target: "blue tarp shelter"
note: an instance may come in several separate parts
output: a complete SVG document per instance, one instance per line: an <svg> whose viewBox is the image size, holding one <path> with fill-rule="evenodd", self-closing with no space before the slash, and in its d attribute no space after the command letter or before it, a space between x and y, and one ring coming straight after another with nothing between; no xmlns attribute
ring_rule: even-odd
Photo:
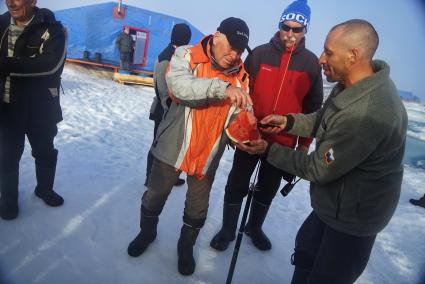
<svg viewBox="0 0 425 284"><path fill-rule="evenodd" d="M399 94L402 100L411 102L415 102L419 103L420 101L419 97L415 96L412 92L407 91L399 90Z"/></svg>
<svg viewBox="0 0 425 284"><path fill-rule="evenodd" d="M144 66L135 66L135 69L149 71L153 71L153 66L158 55L167 45L170 41L172 27L178 23L187 23L190 27L192 32L191 45L197 42L204 36L201 32L188 22L182 19L159 13L127 5L123 5L125 12L125 17L121 19L113 16L113 11L117 4L112 2L61 10L55 11L56 18L63 23L67 30L68 34L68 53L66 57L76 59L83 59L85 51L90 54L89 60L93 60L96 53L100 54L102 63L106 64L119 65L119 53L115 46L115 40L118 34L122 31L124 26L128 26L138 29L143 30L147 32L147 43L145 53L146 54Z"/></svg>

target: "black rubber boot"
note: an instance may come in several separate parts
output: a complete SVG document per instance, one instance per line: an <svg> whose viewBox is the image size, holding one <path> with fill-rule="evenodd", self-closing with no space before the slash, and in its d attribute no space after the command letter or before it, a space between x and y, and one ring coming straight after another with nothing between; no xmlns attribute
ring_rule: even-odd
<svg viewBox="0 0 425 284"><path fill-rule="evenodd" d="M229 245L229 243L235 239L238 220L241 208L241 204L233 204L223 203L223 214L222 227L218 233L214 236L210 243L211 247L219 251L225 251Z"/></svg>
<svg viewBox="0 0 425 284"><path fill-rule="evenodd" d="M272 246L270 241L268 237L263 233L262 226L267 215L270 206L260 203L253 199L250 210L250 214L248 222L245 227L245 233L250 236L254 246L263 251L270 250Z"/></svg>
<svg viewBox="0 0 425 284"><path fill-rule="evenodd" d="M194 228L184 224L181 229L181 232L177 247L178 251L178 271L183 275L189 275L193 274L196 266L196 263L193 256L193 247L195 243L200 230L199 228Z"/></svg>
<svg viewBox="0 0 425 284"><path fill-rule="evenodd" d="M53 190L55 175L56 167L48 168L44 168L36 165L36 171L37 185L34 192L36 196L43 200L48 206L55 207L61 206L64 202L63 198Z"/></svg>
<svg viewBox="0 0 425 284"><path fill-rule="evenodd" d="M0 199L0 217L5 220L10 220L14 219L18 216L19 212L18 201L18 192L19 172L11 172L13 173L1 174L0 177L0 190L1 194Z"/></svg>
<svg viewBox="0 0 425 284"><path fill-rule="evenodd" d="M417 206L419 206L425 208L425 194L424 196L417 200L415 199L410 199L409 202L414 205Z"/></svg>
<svg viewBox="0 0 425 284"><path fill-rule="evenodd" d="M189 275L193 274L196 266L195 260L193 256L193 248L195 244L200 230L203 226L205 222L205 218L201 219L195 219L188 217L184 214L183 221L184 223L181 229L181 232L177 247L178 259L178 271L183 275Z"/></svg>
<svg viewBox="0 0 425 284"><path fill-rule="evenodd" d="M134 240L130 242L129 246L127 251L129 255L133 257L137 257L144 253L147 248L155 239L157 235L157 226L159 219L159 213L147 210L142 204L141 208L141 212L140 225L141 230Z"/></svg>

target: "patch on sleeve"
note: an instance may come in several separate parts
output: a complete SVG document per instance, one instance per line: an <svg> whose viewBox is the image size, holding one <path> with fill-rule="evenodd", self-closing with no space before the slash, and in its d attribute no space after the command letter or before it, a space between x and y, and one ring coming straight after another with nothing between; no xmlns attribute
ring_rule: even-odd
<svg viewBox="0 0 425 284"><path fill-rule="evenodd" d="M334 152L334 151L331 147L324 155L326 165L327 164L328 165L335 161Z"/></svg>
<svg viewBox="0 0 425 284"><path fill-rule="evenodd" d="M59 94L59 92L57 88L49 88L50 93L52 97L57 97Z"/></svg>

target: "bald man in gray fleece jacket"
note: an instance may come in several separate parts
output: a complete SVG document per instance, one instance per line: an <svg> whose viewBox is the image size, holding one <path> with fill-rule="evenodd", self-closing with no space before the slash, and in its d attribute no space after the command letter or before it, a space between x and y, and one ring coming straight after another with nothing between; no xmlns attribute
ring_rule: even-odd
<svg viewBox="0 0 425 284"><path fill-rule="evenodd" d="M264 129L268 134L282 131L299 136L316 138L316 150L308 154L276 144L269 145L266 151L267 161L276 167L310 181L310 194L313 211L304 222L297 234L295 252L292 259L295 267L292 283L353 283L361 275L367 264L376 236L388 223L393 215L399 199L403 174L402 160L404 155L407 123L407 115L396 88L389 76L390 67L384 62L372 59L378 45L379 37L371 24L363 20L351 20L333 27L327 37L320 61L328 81L338 82L321 110L311 114L268 115L260 123L273 126Z"/></svg>

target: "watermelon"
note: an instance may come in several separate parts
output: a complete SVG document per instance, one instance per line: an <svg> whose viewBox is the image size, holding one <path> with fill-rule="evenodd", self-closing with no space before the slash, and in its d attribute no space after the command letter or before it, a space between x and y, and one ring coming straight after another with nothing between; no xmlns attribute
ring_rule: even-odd
<svg viewBox="0 0 425 284"><path fill-rule="evenodd" d="M246 143L251 141L260 139L260 135L259 131L257 127L257 120L254 115L252 111L244 110L239 113L236 117L230 124L226 130L225 130L228 137L233 141L237 143Z"/></svg>

